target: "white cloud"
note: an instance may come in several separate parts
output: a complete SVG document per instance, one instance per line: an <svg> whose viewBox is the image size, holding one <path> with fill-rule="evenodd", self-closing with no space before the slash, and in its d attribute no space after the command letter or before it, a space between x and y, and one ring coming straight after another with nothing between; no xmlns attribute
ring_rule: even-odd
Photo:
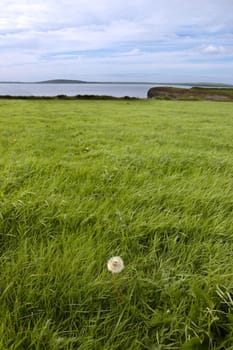
<svg viewBox="0 0 233 350"><path fill-rule="evenodd" d="M209 45L205 47L204 47L202 51L203 51L204 54L213 55L223 54L225 51L224 47L222 46Z"/></svg>

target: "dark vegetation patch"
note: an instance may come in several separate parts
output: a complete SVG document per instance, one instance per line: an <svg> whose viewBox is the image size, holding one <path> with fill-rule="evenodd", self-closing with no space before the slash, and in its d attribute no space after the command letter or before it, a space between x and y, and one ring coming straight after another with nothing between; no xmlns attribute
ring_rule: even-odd
<svg viewBox="0 0 233 350"><path fill-rule="evenodd" d="M0 99L10 99L29 100L54 100L58 99L63 100L138 100L139 98L127 96L119 97L110 96L106 95L82 95L68 96L64 94L59 94L61 95L53 96L22 96L4 95L0 95Z"/></svg>
<svg viewBox="0 0 233 350"><path fill-rule="evenodd" d="M203 100L224 101L233 101L233 89L211 88L193 87L189 89L178 88L174 87L168 87L155 87L150 89L147 94L148 98L162 99L183 100Z"/></svg>

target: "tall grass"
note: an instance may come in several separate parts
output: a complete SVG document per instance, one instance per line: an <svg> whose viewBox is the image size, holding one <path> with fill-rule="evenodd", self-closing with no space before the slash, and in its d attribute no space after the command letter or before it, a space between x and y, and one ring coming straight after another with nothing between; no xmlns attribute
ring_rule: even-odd
<svg viewBox="0 0 233 350"><path fill-rule="evenodd" d="M150 101L32 101L0 100L0 107L0 270L0 350L33 349L130 350L149 349L153 350L188 349L233 349L233 225L232 221L233 197L232 191L233 157L233 103ZM118 254L124 259L126 268L113 280L107 269L107 259ZM116 286L120 293L122 301L115 294Z"/></svg>

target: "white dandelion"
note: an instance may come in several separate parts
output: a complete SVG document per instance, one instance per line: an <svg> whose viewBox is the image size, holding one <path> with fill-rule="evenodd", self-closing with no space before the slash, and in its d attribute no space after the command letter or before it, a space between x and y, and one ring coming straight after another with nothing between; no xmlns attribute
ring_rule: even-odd
<svg viewBox="0 0 233 350"><path fill-rule="evenodd" d="M115 273L120 273L124 268L124 263L121 257L117 256L110 258L107 263L107 267L110 272Z"/></svg>

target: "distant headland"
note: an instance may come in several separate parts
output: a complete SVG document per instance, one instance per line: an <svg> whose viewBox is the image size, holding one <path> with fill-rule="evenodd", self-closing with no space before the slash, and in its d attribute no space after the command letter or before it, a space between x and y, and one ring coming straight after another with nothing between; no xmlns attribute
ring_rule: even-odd
<svg viewBox="0 0 233 350"><path fill-rule="evenodd" d="M197 86L190 88L182 88L163 86L150 88L147 94L148 98L168 100L201 100L224 101L233 101L233 89L231 88L209 87L205 87Z"/></svg>
<svg viewBox="0 0 233 350"><path fill-rule="evenodd" d="M37 81L32 82L18 81L0 81L1 84L77 84L88 83L85 81L80 80L64 79L51 79L53 80Z"/></svg>
<svg viewBox="0 0 233 350"><path fill-rule="evenodd" d="M64 79L51 79L53 80L48 80L36 82L38 84L78 84L87 83L84 81L80 80Z"/></svg>

